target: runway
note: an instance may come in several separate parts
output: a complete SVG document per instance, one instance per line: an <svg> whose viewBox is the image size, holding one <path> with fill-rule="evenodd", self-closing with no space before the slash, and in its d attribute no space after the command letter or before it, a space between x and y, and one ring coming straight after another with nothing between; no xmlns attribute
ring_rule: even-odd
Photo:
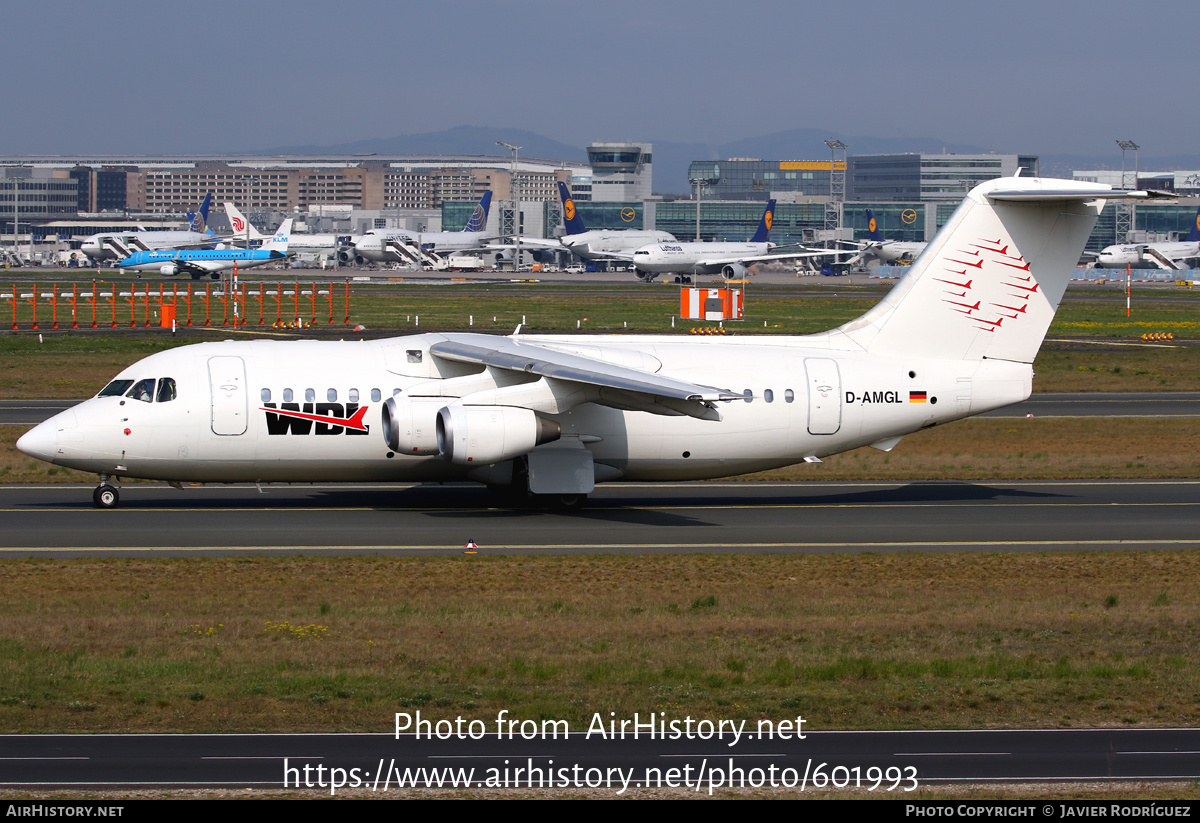
<svg viewBox="0 0 1200 823"><path fill-rule="evenodd" d="M1027 401L1007 408L985 413L983 417L1024 417L1031 413L1036 417L1200 417L1200 392L1077 392L1073 393L1036 393ZM0 425L22 425L31 427L78 403L82 399L2 399L0 403Z"/></svg>
<svg viewBox="0 0 1200 823"><path fill-rule="evenodd" d="M786 732L775 722L743 721L738 733L713 734L694 718L665 718L657 720L679 723L679 737L652 735L645 725L639 736L609 737L583 729L555 735L496 734L494 720L480 721L445 739L410 734L204 735L57 735L0 737L6 767L0 785L7 788L218 787L292 788L327 795L354 789L380 796L412 786L496 787L601 788L624 795L642 788L680 787L699 793L753 787L813 790L835 786L860 791L863 797L902 798L914 789L933 782L1183 780L1200 774L1200 732L1190 729L1126 729L994 731L814 731L789 718ZM434 712L423 713L433 723L454 719Z"/></svg>
<svg viewBox="0 0 1200 823"><path fill-rule="evenodd" d="M1027 551L1200 548L1200 480L1166 481L1052 481L1021 483L820 483L706 482L675 484L608 484L600 486L581 511L563 512L503 506L503 500L474 485L381 485L267 486L261 494L252 486L186 487L181 491L154 483L125 485L120 508L111 511L92 508L90 486L0 486L0 554L160 556L293 553L445 554L458 552L470 540L485 554L681 553L771 553Z"/></svg>

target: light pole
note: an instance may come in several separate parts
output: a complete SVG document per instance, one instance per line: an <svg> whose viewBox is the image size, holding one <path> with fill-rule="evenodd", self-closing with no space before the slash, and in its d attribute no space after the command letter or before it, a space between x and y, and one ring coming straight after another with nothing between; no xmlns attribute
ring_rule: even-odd
<svg viewBox="0 0 1200 823"><path fill-rule="evenodd" d="M513 206L513 234L515 246L514 261L514 272L520 272L520 225L521 221L517 174L518 174L518 153L521 147L497 140L496 145L504 147L512 151L512 170L510 176L510 189Z"/></svg>
<svg viewBox="0 0 1200 823"><path fill-rule="evenodd" d="M715 163L693 163L689 170L689 182L693 184L696 190L695 199L695 212L696 222L695 241L699 243L701 239L700 226L700 200L703 186L714 186L720 182L720 176L719 165Z"/></svg>

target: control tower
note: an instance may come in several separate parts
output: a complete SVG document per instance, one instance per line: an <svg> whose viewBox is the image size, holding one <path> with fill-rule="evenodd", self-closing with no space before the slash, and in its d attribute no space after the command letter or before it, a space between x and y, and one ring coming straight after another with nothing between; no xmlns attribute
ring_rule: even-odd
<svg viewBox="0 0 1200 823"><path fill-rule="evenodd" d="M592 202L635 202L650 199L652 191L652 145L648 143L632 142L597 142L587 146L588 162L592 169Z"/></svg>

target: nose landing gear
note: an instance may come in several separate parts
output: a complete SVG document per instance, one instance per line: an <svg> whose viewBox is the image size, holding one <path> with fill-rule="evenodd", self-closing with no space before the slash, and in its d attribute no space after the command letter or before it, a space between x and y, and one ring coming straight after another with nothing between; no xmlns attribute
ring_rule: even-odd
<svg viewBox="0 0 1200 823"><path fill-rule="evenodd" d="M97 508L106 509L111 509L117 507L119 500L119 492L117 488L109 484L107 475L99 475L100 485L93 491L93 503Z"/></svg>

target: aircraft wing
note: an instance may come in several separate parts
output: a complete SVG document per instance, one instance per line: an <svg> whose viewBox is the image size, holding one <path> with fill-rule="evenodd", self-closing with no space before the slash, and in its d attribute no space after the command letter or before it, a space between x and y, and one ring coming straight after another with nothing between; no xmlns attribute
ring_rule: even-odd
<svg viewBox="0 0 1200 823"><path fill-rule="evenodd" d="M633 262L634 258L632 252L609 252L597 250L593 250L589 247L587 253L590 258L594 259L617 260L629 262Z"/></svg>
<svg viewBox="0 0 1200 823"><path fill-rule="evenodd" d="M540 376L549 381L572 384L588 389L586 401L624 409L634 409L668 415L686 415L702 419L719 420L720 416L713 404L718 401L742 400L743 395L728 390L674 379L531 343L525 343L516 338L474 334L454 334L430 347L431 354L439 358Z"/></svg>
<svg viewBox="0 0 1200 823"><path fill-rule="evenodd" d="M696 266L722 266L728 264L749 264L774 260L796 259L822 256L845 255L855 255L859 252L855 250L809 250L801 252L773 253L761 255L747 256L732 256L705 258L697 261Z"/></svg>
<svg viewBox="0 0 1200 823"><path fill-rule="evenodd" d="M195 261L177 260L167 261L176 266L181 273L205 275L209 274L212 270Z"/></svg>

